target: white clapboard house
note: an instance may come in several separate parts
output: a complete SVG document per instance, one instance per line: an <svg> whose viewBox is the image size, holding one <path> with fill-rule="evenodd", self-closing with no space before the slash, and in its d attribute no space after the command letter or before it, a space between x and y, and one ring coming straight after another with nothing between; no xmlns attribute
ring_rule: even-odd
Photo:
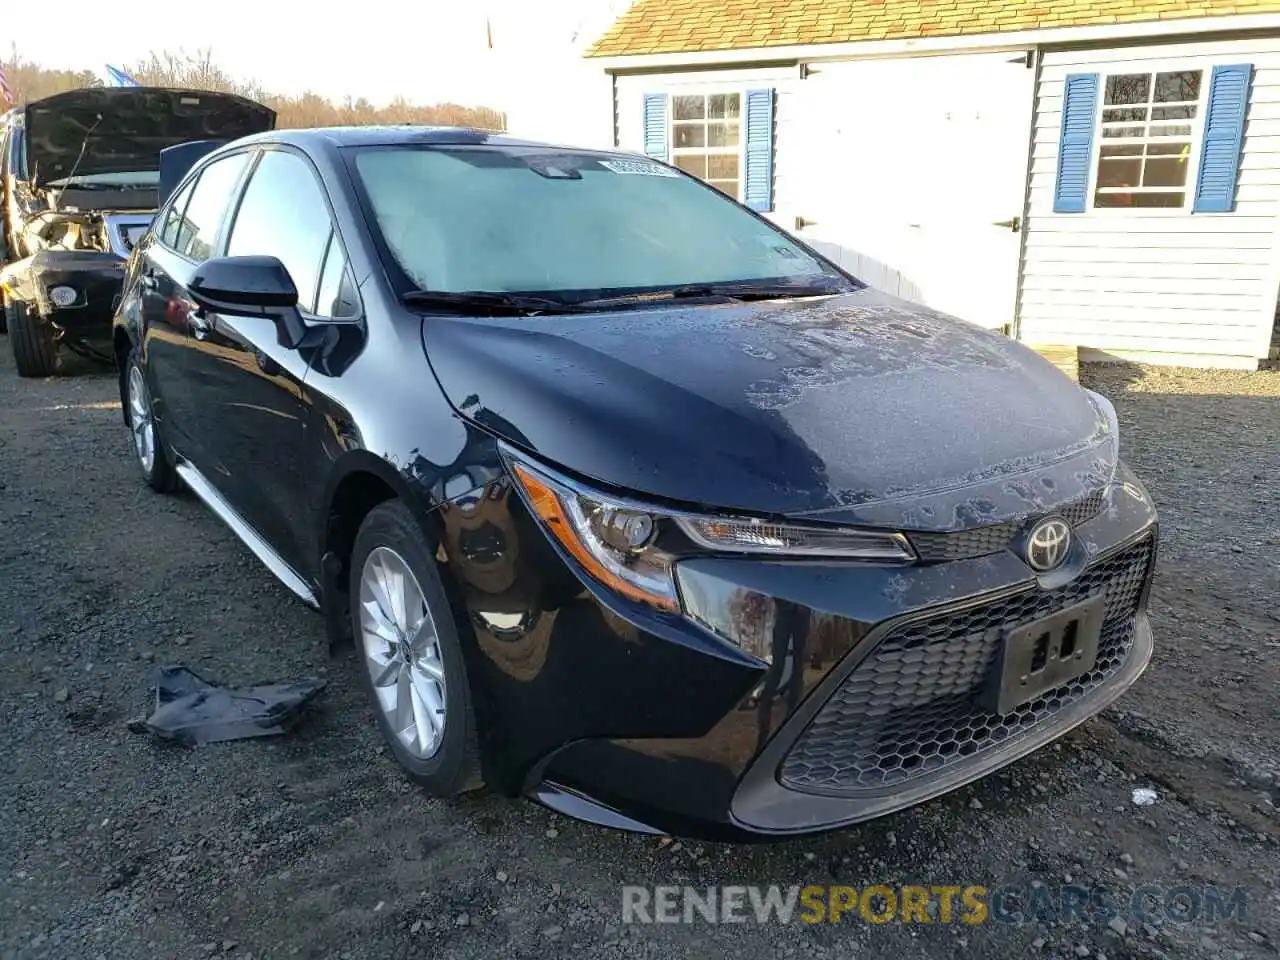
<svg viewBox="0 0 1280 960"><path fill-rule="evenodd" d="M1088 5L1048 0L638 0L589 51L590 61L612 80L614 143L679 165L776 220L871 284L1034 343L1080 345L1083 358L1253 368L1274 354L1280 249L1280 0L1132 0Z"/></svg>

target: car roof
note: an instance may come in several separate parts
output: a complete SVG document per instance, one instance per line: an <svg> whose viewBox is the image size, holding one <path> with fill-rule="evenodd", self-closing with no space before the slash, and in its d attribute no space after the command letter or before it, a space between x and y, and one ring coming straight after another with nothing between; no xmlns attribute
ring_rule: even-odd
<svg viewBox="0 0 1280 960"><path fill-rule="evenodd" d="M242 144L255 142L291 144L312 151L349 147L417 144L505 146L510 147L568 149L597 153L614 153L618 152L573 147L517 138L497 131L466 127L402 125L381 126L343 126L276 130L250 136L236 142Z"/></svg>

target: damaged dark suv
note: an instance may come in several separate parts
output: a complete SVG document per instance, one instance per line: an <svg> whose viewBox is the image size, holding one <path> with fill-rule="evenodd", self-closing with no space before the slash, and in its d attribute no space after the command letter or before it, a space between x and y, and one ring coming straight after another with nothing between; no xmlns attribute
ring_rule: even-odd
<svg viewBox="0 0 1280 960"><path fill-rule="evenodd" d="M166 148L190 141L212 141L214 145L274 127L275 115L269 108L238 96L196 90L132 87L80 89L35 101L9 114L0 134L0 218L3 222L0 278L6 327L19 376L36 377L56 373L60 347L110 360L111 315L119 301L126 261L134 244L146 230L159 201L160 155Z"/></svg>

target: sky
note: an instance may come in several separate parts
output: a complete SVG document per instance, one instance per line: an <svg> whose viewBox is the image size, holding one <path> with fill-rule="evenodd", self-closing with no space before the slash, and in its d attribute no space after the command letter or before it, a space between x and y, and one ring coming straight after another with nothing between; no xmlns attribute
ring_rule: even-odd
<svg viewBox="0 0 1280 960"><path fill-rule="evenodd" d="M521 98L533 72L565 77L580 69L580 50L626 8L628 0L370 0L328 4L290 0L177 0L149 7L106 5L100 0L59 0L49 18L0 18L0 49L7 58L13 43L22 59L53 67L101 72L106 63L121 66L146 58L150 52L211 50L215 62L234 76L256 79L267 91L294 95L309 90L330 98L362 97L380 105L399 95L417 103L451 102L504 109ZM40 24L39 28L15 33L13 24L24 21ZM491 25L493 49L488 49L486 19Z"/></svg>

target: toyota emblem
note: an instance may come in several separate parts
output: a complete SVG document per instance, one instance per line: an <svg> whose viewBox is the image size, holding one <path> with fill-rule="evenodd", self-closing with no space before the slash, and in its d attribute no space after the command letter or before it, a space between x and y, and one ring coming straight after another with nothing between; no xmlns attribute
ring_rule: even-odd
<svg viewBox="0 0 1280 960"><path fill-rule="evenodd" d="M1026 542L1026 560L1033 569L1039 572L1045 572L1055 569L1063 563L1070 549L1072 536L1070 527L1064 520L1057 518L1049 518L1040 521L1031 529Z"/></svg>

